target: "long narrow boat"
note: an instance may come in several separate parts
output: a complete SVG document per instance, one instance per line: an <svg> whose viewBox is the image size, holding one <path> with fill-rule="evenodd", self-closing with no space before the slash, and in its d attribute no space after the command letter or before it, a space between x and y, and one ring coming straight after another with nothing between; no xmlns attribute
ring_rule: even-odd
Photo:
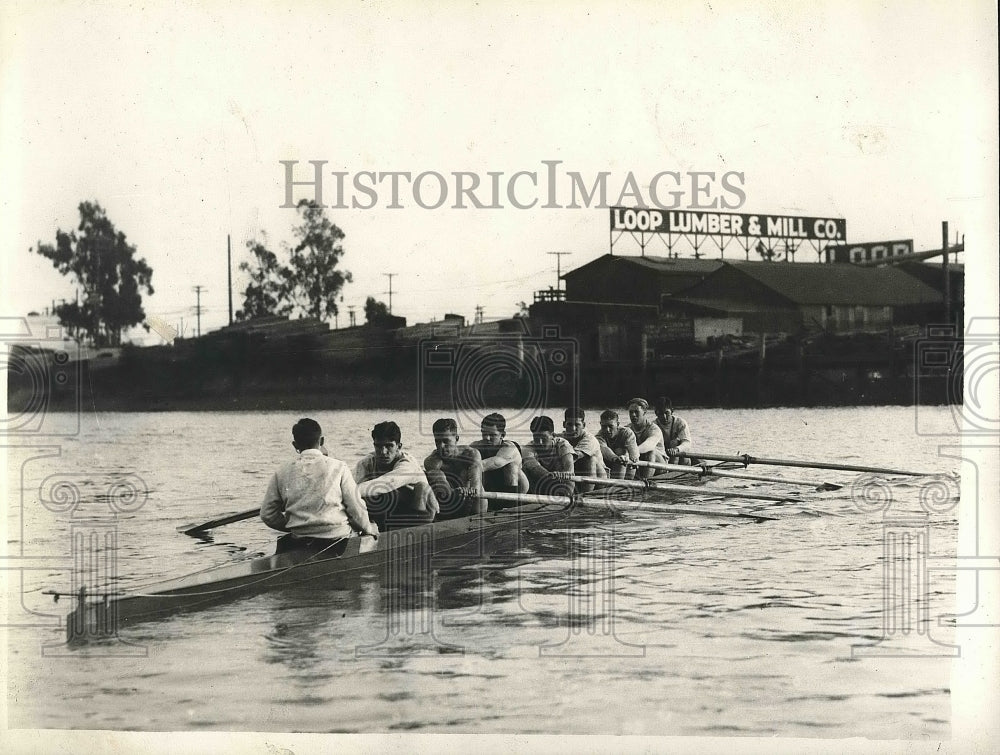
<svg viewBox="0 0 1000 755"><path fill-rule="evenodd" d="M484 514L385 532L378 537L351 537L338 541L322 552L291 551L210 568L196 573L144 586L131 592L96 594L80 590L76 607L66 618L66 638L71 643L85 638L114 636L122 629L136 623L209 606L281 587L307 584L328 585L348 580L351 576L382 565L393 569L406 562L422 562L429 568L431 561L465 552L487 552L493 539L501 535L556 523L568 517L575 504L571 503L543 503L518 506Z"/></svg>
<svg viewBox="0 0 1000 755"><path fill-rule="evenodd" d="M567 518L581 500L549 498L489 513L386 532L377 538L353 537L338 541L320 554L292 551L210 568L196 573L147 585L129 592L89 592L82 588L76 596L77 604L66 620L67 642L112 635L133 624L185 611L195 610L282 587L306 584L328 585L344 582L354 575L381 565L392 568L408 561L430 561L468 550L484 553L493 538L506 532L520 532L530 528L549 525ZM635 496L635 492L626 490L597 490L581 501L589 507L624 505ZM657 474L656 481L685 478L694 486L703 482L688 475L690 468L681 468L675 473ZM735 516L707 511L660 509L666 513L703 513L709 516ZM215 525L247 518L254 510L216 520ZM673 495L668 493L657 496L662 501L673 500Z"/></svg>

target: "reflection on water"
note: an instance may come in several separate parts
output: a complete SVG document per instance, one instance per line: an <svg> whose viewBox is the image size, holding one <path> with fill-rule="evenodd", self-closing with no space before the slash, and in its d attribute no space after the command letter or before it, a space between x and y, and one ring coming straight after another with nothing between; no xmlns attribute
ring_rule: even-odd
<svg viewBox="0 0 1000 755"><path fill-rule="evenodd" d="M60 641L63 602L54 607L42 589L69 585L69 529L83 514L109 516L107 492L120 474L139 476L150 493L141 509L117 517L119 583L131 586L273 551L275 535L255 520L226 525L200 541L177 534L175 527L257 505L270 474L290 453L287 435L298 415L270 413L107 415L86 420L81 437L56 457L21 458L9 471L11 546L49 567L24 573L20 628L11 637L12 726L323 731L444 731L915 737L947 737L950 714L948 627L937 625L936 616L953 612L954 572L929 569L928 583L913 607L931 620L914 657L864 658L853 647L886 649L886 601L909 605L902 587L886 581L884 546L901 517L928 511L919 551L931 567L954 555L957 480L880 479L879 506L863 507L851 475L803 469L794 478L843 483L841 491L804 494L802 503L714 501L712 507L745 506L779 518L765 523L669 515L654 511L583 511L564 523L504 534L445 555L379 564L320 587L284 589L127 629L127 639L149 649L146 658L41 657L40 645ZM837 459L844 427L872 428L852 437L850 461L908 468L957 469L956 460L939 458L934 438L914 435L910 409L693 411L684 416L719 452L760 451L763 428L771 457ZM370 449L369 427L384 416L367 412L319 412L334 454L352 462ZM78 492L76 516L40 505L40 484L56 473ZM419 456L433 445L419 436L417 413L395 412L409 450ZM719 487L759 489L737 481L714 481Z"/></svg>

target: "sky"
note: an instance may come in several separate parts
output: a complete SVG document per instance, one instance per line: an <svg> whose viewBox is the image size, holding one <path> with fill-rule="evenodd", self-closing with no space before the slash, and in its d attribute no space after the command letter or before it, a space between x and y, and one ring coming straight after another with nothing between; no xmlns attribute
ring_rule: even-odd
<svg viewBox="0 0 1000 755"><path fill-rule="evenodd" d="M940 247L943 219L970 244L967 257L995 298L997 246L997 71L995 6L989 3L923 4L848 1L761 5L719 2L551 4L531 5L373 3L344 7L334 3L246 4L7 3L0 12L0 235L4 315L21 315L73 296L76 288L30 248L76 226L80 201L95 199L153 269L154 295L145 299L145 312L193 334L196 284L204 287L202 331L227 323L226 242L231 234L236 309L247 280L238 270L248 240L266 234L276 248L290 239L296 211L281 207L285 197L283 160L299 160L297 179L310 176L309 160L325 160L327 192L338 170L352 177L364 171L444 174L469 170L488 182L487 172L544 171L547 160L591 180L609 170L610 204L630 171L644 190L660 171L741 173L745 201L737 211L845 218L850 242L913 238L917 250ZM556 284L556 251L565 272L608 252L608 211L594 208L466 209L418 207L404 183L400 209L393 209L383 182L375 208L328 209L329 216L345 233L343 265L354 276L343 292L342 327L350 305L360 313L369 294L385 301L392 272L393 311L416 323L454 312L471 318L479 305L487 318L512 315L535 291ZM616 253L639 253L623 241Z"/></svg>

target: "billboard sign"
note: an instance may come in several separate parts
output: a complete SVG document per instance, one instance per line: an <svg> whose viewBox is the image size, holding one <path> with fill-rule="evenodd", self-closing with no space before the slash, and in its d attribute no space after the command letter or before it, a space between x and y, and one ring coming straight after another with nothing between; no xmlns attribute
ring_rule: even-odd
<svg viewBox="0 0 1000 755"><path fill-rule="evenodd" d="M687 234L792 239L807 239L815 241L846 241L846 221L841 218L825 218L798 216L665 210L642 208L612 207L610 219L612 231L638 231L647 233Z"/></svg>
<svg viewBox="0 0 1000 755"><path fill-rule="evenodd" d="M901 240L859 243L855 244L831 245L826 247L826 262L843 263L852 263L871 262L906 255L913 254L913 239Z"/></svg>

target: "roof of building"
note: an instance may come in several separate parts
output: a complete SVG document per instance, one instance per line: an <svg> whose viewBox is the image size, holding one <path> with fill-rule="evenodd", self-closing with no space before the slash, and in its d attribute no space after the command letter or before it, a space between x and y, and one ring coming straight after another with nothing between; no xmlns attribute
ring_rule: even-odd
<svg viewBox="0 0 1000 755"><path fill-rule="evenodd" d="M695 315L725 316L735 309L716 299L710 298L689 297L682 295L676 295L662 298L662 308L666 310L683 309Z"/></svg>
<svg viewBox="0 0 1000 755"><path fill-rule="evenodd" d="M941 274L943 266L940 261L915 261L911 262L907 261L898 264L899 267L905 269L917 269L924 268ZM955 273L964 274L965 263L957 262L950 262L949 267L950 271Z"/></svg>
<svg viewBox="0 0 1000 755"><path fill-rule="evenodd" d="M205 336L224 337L243 332L257 335L276 336L289 336L330 332L329 324L312 317L306 317L295 319L284 316L276 316L270 315L235 322L205 334Z"/></svg>
<svg viewBox="0 0 1000 755"><path fill-rule="evenodd" d="M631 256L606 254L562 275L561 278L568 278L596 264L613 264L634 265L661 273L699 274L707 275L722 267L723 260L713 259L673 258L654 256Z"/></svg>
<svg viewBox="0 0 1000 755"><path fill-rule="evenodd" d="M909 261L895 264L894 266L939 291L943 291L943 267L940 261L933 262ZM963 285L965 272L963 263L949 263L949 273L951 277L951 285L954 287Z"/></svg>
<svg viewBox="0 0 1000 755"><path fill-rule="evenodd" d="M663 296L661 308L665 310L683 309L695 313L726 316L733 313L769 311L786 311L793 308L793 305L750 306L745 302L731 301L720 298L691 296L682 295Z"/></svg>
<svg viewBox="0 0 1000 755"><path fill-rule="evenodd" d="M730 266L799 305L843 305L898 306L939 303L943 300L941 294L914 277L892 267L869 268L852 265L754 261L726 261Z"/></svg>

